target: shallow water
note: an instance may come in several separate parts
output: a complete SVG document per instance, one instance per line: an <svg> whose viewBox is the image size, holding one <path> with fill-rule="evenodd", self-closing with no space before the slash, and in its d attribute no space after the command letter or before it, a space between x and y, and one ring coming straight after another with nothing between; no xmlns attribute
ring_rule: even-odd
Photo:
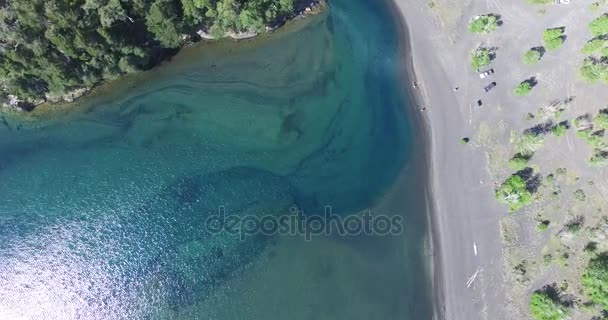
<svg viewBox="0 0 608 320"><path fill-rule="evenodd" d="M83 100L78 109L29 122L5 116L0 133L0 318L39 319L428 319L421 241L424 237L424 214L421 203L383 204L384 194L392 188L403 167L413 162L417 151L411 121L403 111L407 100L397 74L401 61L396 24L384 4L373 0L334 0L328 13L293 24L270 37L237 43L229 42L188 48L161 68L120 81L106 92ZM205 219L221 207L233 215L285 214L294 206L308 214L321 212L326 205L343 216L377 204L383 210L402 215L411 222L404 235L391 237L319 237L307 242L300 237L252 236L242 241L229 236L212 234L205 229ZM405 182L411 185L424 183L421 172Z"/></svg>

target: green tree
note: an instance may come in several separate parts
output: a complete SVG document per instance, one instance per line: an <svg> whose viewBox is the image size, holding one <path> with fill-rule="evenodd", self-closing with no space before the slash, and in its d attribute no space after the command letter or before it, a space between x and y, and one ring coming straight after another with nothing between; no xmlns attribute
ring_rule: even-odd
<svg viewBox="0 0 608 320"><path fill-rule="evenodd" d="M545 47L549 50L554 50L562 46L563 43L565 39L565 37L563 33L564 28L548 28L550 29L546 29L543 33L543 40L545 44Z"/></svg>
<svg viewBox="0 0 608 320"><path fill-rule="evenodd" d="M471 65L473 69L478 70L482 67L489 65L491 62L491 53L489 49L485 48L479 48L471 54Z"/></svg>
<svg viewBox="0 0 608 320"><path fill-rule="evenodd" d="M191 34L199 28L216 28L220 37L229 31L253 30L263 32L266 25L271 25L293 13L293 0L34 0L0 1L0 81L4 88L2 95L13 94L24 100L41 100L64 93L77 88L88 87L103 80L113 79L123 74L151 67L159 62L159 58L172 54L182 42L181 34Z"/></svg>
<svg viewBox="0 0 608 320"><path fill-rule="evenodd" d="M530 299L529 306L530 313L535 320L561 320L566 318L567 314L567 309L555 298L544 292L536 292L532 294Z"/></svg>
<svg viewBox="0 0 608 320"><path fill-rule="evenodd" d="M520 176L516 174L512 175L496 190L495 195L498 202L503 203L508 205L509 211L513 212L518 210L532 202L532 193L528 190L526 181Z"/></svg>
<svg viewBox="0 0 608 320"><path fill-rule="evenodd" d="M594 303L599 304L603 309L608 309L608 254L604 253L592 258L586 268L582 278L582 284L585 289L587 294Z"/></svg>
<svg viewBox="0 0 608 320"><path fill-rule="evenodd" d="M156 0L150 7L149 15L146 18L146 24L149 30L154 34L156 39L165 47L170 48L174 48L179 46L181 42L179 33L178 32L174 17L177 16L173 4L167 0Z"/></svg>

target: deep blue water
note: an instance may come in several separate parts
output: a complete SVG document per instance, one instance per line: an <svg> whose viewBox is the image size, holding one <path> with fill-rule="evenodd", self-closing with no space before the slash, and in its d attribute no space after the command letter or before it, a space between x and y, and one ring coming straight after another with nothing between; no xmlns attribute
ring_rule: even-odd
<svg viewBox="0 0 608 320"><path fill-rule="evenodd" d="M253 319L277 306L254 304L254 297L239 297L239 284L262 295L268 288L284 290L287 303L308 311L318 304L338 305L348 293L329 292L323 303L299 301L286 292L311 281L303 271L300 281L290 285L279 278L255 285L265 269L285 270L278 265L282 254L292 255L302 244L272 236L251 236L243 241L230 236L212 234L205 229L205 219L221 207L235 215L285 214L295 206L307 214L318 213L330 205L336 213L346 215L374 205L390 189L402 168L412 160L415 153L411 123L404 111L407 100L397 72L402 61L397 25L384 2L369 0L333 0L326 14L300 21L269 37L238 43L229 42L186 48L174 61L153 71L120 81L101 94L85 99L76 110L42 116L33 121L6 116L0 130L0 318L31 319L243 319L239 309ZM361 252L372 252L364 237L345 247L334 239L319 240L317 249L296 254L304 261L323 261L322 249L340 245L330 257L356 257L358 262L332 264L323 283L374 283L376 275L362 273L349 278L349 264L362 270L386 261L373 261ZM362 306L366 298L358 298L360 307L376 315L386 312L384 318L421 319L407 307L395 306L412 294L396 287L369 291L384 292L390 301ZM314 313L289 318L338 319L370 318L363 312L317 309ZM406 274L420 271L422 254L399 259L399 253L386 253L400 263L389 268ZM395 252L402 246L420 254L420 243L392 243ZM226 301L248 300L249 306L225 306ZM316 299L310 291L297 299ZM368 289L359 288L363 297Z"/></svg>

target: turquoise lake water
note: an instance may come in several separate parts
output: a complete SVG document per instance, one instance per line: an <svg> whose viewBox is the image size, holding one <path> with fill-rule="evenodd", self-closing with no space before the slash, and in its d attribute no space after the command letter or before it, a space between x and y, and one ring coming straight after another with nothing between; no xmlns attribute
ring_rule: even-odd
<svg viewBox="0 0 608 320"><path fill-rule="evenodd" d="M424 203L414 192L423 188L425 172L414 172L397 191L395 184L404 167L412 167L420 152L413 126L404 109L409 101L399 74L403 60L396 23L386 4L372 0L332 0L328 12L290 25L275 34L250 41L191 46L158 69L119 81L104 92L84 99L75 110L47 115L34 121L5 116L0 123L0 319L430 319L429 284L423 244L426 234ZM398 236L324 236L305 242L301 237L251 236L242 241L222 234L212 234L205 229L205 219L221 207L233 215L286 214L295 206L308 214L321 214L324 206L331 206L336 214L347 215L369 208L405 217L405 232ZM385 199L390 191L398 195L390 201Z"/></svg>

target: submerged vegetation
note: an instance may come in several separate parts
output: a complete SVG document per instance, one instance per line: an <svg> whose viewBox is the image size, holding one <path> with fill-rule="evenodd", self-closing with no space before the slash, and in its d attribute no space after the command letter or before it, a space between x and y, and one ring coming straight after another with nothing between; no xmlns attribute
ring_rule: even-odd
<svg viewBox="0 0 608 320"><path fill-rule="evenodd" d="M135 0L131 1L109 0L102 1L90 0L57 0L53 1L35 0L9 0L0 2L0 84L3 89L1 98L7 99L12 95L27 102L44 101L51 95L62 95L79 88L92 86L102 80L115 78L123 74L150 67L167 55L171 54L190 37L194 36L199 29L218 37L234 32L263 32L267 26L273 26L294 12L294 0Z"/></svg>

